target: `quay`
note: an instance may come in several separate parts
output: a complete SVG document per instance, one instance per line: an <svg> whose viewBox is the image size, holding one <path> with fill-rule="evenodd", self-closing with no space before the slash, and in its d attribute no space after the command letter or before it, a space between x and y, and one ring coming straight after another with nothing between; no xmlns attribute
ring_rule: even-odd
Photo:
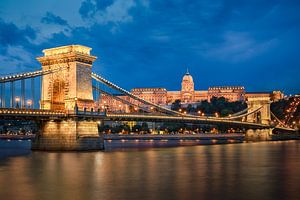
<svg viewBox="0 0 300 200"><path fill-rule="evenodd" d="M142 134L144 135L138 134L131 134L127 135L121 134L110 134L104 135L104 140L120 140L124 139L129 140L137 140L135 139L144 140L162 140L166 139L171 140L210 140L214 139L225 140L231 139L242 140L244 139L244 134L240 133L236 133L238 134L193 134L195 135L189 134L154 134Z"/></svg>
<svg viewBox="0 0 300 200"><path fill-rule="evenodd" d="M244 140L244 134L198 134L192 135L178 134L170 135L172 134L162 135L145 134L143 135L134 134L132 135L124 135L111 134L107 135L104 135L104 150L120 149L129 148L142 148L165 147L174 147L185 146L202 145L219 144L238 143L242 143Z"/></svg>

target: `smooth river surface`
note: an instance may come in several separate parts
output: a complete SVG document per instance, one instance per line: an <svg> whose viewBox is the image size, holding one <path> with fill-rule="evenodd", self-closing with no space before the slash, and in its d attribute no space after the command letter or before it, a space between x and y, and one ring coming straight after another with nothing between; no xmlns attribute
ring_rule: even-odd
<svg viewBox="0 0 300 200"><path fill-rule="evenodd" d="M282 199L300 199L300 141L264 142L220 145L195 146L171 148L157 148L153 149L82 153L70 152L66 153L58 152L31 152L28 148L28 141L0 141L0 200L7 200L11 199L22 200L30 199L35 200L53 200L68 199L72 200L83 199L110 199L114 200L123 199L143 200L148 199L181 199L185 200L194 199L251 199L255 200Z"/></svg>

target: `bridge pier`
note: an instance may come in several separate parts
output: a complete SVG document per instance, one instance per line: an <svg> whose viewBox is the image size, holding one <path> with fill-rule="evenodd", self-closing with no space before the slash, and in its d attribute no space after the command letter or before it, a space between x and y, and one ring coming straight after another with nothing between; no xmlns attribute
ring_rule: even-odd
<svg viewBox="0 0 300 200"><path fill-rule="evenodd" d="M252 130L254 129L249 129L246 131L245 138L246 141L265 141L272 140L272 134L273 128L268 128L264 129L258 129Z"/></svg>
<svg viewBox="0 0 300 200"><path fill-rule="evenodd" d="M45 121L41 123L41 132L37 135L36 139L32 143L32 150L47 150L64 151L68 150L73 151L101 150L104 149L103 135L99 135L98 128L98 122L94 121L81 120L77 119L68 119L70 120L54 121Z"/></svg>

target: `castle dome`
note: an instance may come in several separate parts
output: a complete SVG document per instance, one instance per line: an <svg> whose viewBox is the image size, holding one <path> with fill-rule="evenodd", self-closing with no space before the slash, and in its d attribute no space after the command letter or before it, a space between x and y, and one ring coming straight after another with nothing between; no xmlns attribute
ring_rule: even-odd
<svg viewBox="0 0 300 200"><path fill-rule="evenodd" d="M185 75L183 77L182 82L193 82L193 78L189 72L187 68L187 71Z"/></svg>

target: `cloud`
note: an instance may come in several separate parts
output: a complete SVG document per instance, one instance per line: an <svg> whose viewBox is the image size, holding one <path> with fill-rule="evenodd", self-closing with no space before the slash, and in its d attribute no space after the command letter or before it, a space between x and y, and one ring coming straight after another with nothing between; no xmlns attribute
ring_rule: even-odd
<svg viewBox="0 0 300 200"><path fill-rule="evenodd" d="M23 47L18 45L19 46L14 46L8 45L4 53L0 55L0 71L4 72L15 73L19 73L25 71L32 71L32 65L34 62L34 56Z"/></svg>
<svg viewBox="0 0 300 200"><path fill-rule="evenodd" d="M101 10L106 8L114 3L114 0L96 0L96 2L97 8Z"/></svg>
<svg viewBox="0 0 300 200"><path fill-rule="evenodd" d="M49 24L67 25L68 25L67 21L58 16L57 16L50 12L48 12L47 11L46 16L44 16L41 20L42 23Z"/></svg>
<svg viewBox="0 0 300 200"><path fill-rule="evenodd" d="M103 25L114 24L111 28L111 32L115 33L118 29L120 24L125 23L131 22L133 20L133 16L130 14L130 10L136 7L137 5L134 0L114 0L116 1L108 0L100 1L90 0L87 0L83 1L79 10L79 12L81 16L84 20L88 21L92 24L98 24ZM145 6L147 5L144 0L139 5Z"/></svg>
<svg viewBox="0 0 300 200"><path fill-rule="evenodd" d="M275 46L278 42L277 38L273 38L262 41L256 40L247 33L229 31L224 34L222 42L215 44L204 44L204 50L202 53L204 56L221 60L231 62L238 62L247 60L259 55L263 53L269 49Z"/></svg>
<svg viewBox="0 0 300 200"><path fill-rule="evenodd" d="M93 17L96 11L96 4L90 0L86 0L82 2L80 8L79 7L79 12L81 16L83 19L87 19Z"/></svg>
<svg viewBox="0 0 300 200"><path fill-rule="evenodd" d="M60 34L66 35L67 37L71 37L73 30L78 27L86 27L90 25L83 21L78 12L82 1L66 0L63 1L59 0L47 0L41 1L31 0L27 0L25 4L22 0L13 0L11 1L0 1L0 7L2 12L0 12L0 18L4 19L6 22L10 22L14 24L19 29L24 29L29 26L35 33L35 37L29 38L29 42L35 45L40 45L52 39L55 35Z"/></svg>
<svg viewBox="0 0 300 200"><path fill-rule="evenodd" d="M29 62L27 51L32 54L33 66L40 66L34 62L36 56L40 54L42 49L76 43L93 47L92 55L100 56L93 67L98 72L121 83L124 87L129 88L137 86L150 86L154 84L172 89L179 87L181 76L187 65L195 77L195 81L202 89L214 84L242 82L247 88L252 87L259 90L260 82L253 86L253 77L258 75L257 71L261 70L266 73L258 73L263 76L270 71L281 74L283 82L294 79L298 86L300 81L296 78L291 78L290 74L299 74L299 66L300 62L298 56L300 45L299 33L300 3L292 0L283 1L279 0L270 1L264 0L243 1L207 0L80 0L45 0L41 1L31 0L13 0L9 1L0 1L0 35L0 66L7 66L4 71L11 72L10 66L25 66ZM282 68L294 72L283 76ZM173 77L171 81L165 82L166 76ZM235 70L238 68L252 68L252 70ZM131 76L123 76L124 72Z"/></svg>
<svg viewBox="0 0 300 200"><path fill-rule="evenodd" d="M13 23L7 23L0 19L0 44L4 46L11 45L15 45L28 42L30 39L34 39L36 38L36 34L34 30L31 27L27 26L23 28L19 28Z"/></svg>

